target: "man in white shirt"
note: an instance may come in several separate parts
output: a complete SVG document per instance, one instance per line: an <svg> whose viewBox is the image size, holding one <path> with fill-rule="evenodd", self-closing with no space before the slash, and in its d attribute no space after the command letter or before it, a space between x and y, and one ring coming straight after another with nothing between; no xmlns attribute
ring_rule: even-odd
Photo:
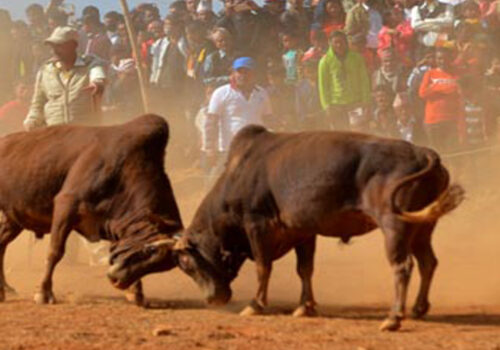
<svg viewBox="0 0 500 350"><path fill-rule="evenodd" d="M206 153L208 166L214 166L217 158L224 159L232 139L239 130L250 124L265 125L272 113L270 99L265 89L255 84L255 63L253 59L248 57L240 57L233 62L231 78L230 83L222 86L216 89L211 97L209 104L206 118L203 124L202 143L202 151Z"/></svg>

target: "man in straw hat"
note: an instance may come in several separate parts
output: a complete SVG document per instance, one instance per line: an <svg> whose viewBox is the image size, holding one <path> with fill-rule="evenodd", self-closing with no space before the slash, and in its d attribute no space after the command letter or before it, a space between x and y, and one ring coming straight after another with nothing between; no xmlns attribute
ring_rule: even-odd
<svg viewBox="0 0 500 350"><path fill-rule="evenodd" d="M57 27L45 43L52 48L54 57L45 63L38 72L33 96L29 112L24 122L25 129L29 131L39 127L73 123L78 124L90 124L98 114L99 108L97 103L103 91L106 77L104 69L96 58L91 56L78 57L77 50L79 36L78 32L70 27Z"/></svg>

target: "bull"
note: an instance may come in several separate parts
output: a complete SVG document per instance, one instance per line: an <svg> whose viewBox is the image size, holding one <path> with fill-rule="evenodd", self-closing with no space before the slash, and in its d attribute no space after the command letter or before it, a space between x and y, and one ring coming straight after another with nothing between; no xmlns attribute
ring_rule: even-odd
<svg viewBox="0 0 500 350"><path fill-rule="evenodd" d="M35 300L38 304L55 303L52 285L54 269L64 254L66 241L72 229L92 242L107 240L111 242L111 265L108 276L117 288L130 288L129 296L139 303L144 300L140 278L146 274L168 270L176 266L176 262L165 242L176 232L184 228L170 182L164 170L164 157L169 135L168 125L160 116L145 115L123 125L106 127L56 126L25 133L16 133L0 139L0 301L5 300L5 289L9 287L4 276L4 255L7 247L24 229L33 231L38 239L50 233L50 243L45 274ZM158 241L164 242L159 249L154 243ZM138 245L142 246L138 251L130 248Z"/></svg>
<svg viewBox="0 0 500 350"><path fill-rule="evenodd" d="M273 133L260 126L249 126L239 131L231 144L225 169L199 207L190 226L184 231L175 248L180 268L194 279L204 292L209 303L224 304L231 299L231 284L247 257L255 261L258 280L256 296L240 314L251 315L263 313L267 303L267 291L273 262L294 248L297 258L297 272L301 280L302 290L299 307L294 312L295 316L316 315L312 284L313 262L317 235L337 237L346 242L352 238L380 228L385 236L385 251L395 277L395 294L392 308L380 328L391 331L399 329L404 316L408 286L413 266L413 257L417 261L421 278L420 288L413 310L414 317L423 317L429 310L428 294L437 262L431 243L431 236L439 218L457 207L464 197L464 190L458 185L450 185L449 174L434 151L399 140L380 138L368 135L340 132Z"/></svg>

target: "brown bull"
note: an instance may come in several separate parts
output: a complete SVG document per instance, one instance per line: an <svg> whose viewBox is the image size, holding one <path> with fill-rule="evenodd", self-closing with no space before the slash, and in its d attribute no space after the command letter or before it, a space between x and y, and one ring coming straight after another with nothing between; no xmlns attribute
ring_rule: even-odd
<svg viewBox="0 0 500 350"><path fill-rule="evenodd" d="M241 314L249 315L262 313L267 303L267 290L273 262L294 248L297 256L297 270L302 282L300 305L294 315L312 315L316 313L311 281L316 235L340 238L347 242L351 237L365 234L379 227L384 232L387 257L393 269L396 283L394 303L388 317L380 328L384 330L397 330L404 315L407 291L414 257L417 261L421 277L420 288L413 312L416 317L424 316L429 309L428 294L437 261L431 245L431 235L439 217L455 208L463 198L463 189L456 185L450 186L448 173L435 152L406 142L358 134L334 132L312 132L295 134L271 133L261 127L251 126L242 130L235 138L230 148L225 170L198 209L191 225L187 228L177 246L179 266L198 283L211 303L226 303L231 297L230 285L247 257L255 261L258 275L258 290L255 298Z"/></svg>
<svg viewBox="0 0 500 350"><path fill-rule="evenodd" d="M39 239L45 234L51 233L51 238L46 270L39 292L34 296L37 303L55 303L52 287L52 278L55 267L64 255L65 244L70 231L74 230L92 242L102 239L111 241L113 256L109 277L115 286L125 288L138 281L134 288L136 301L142 301L142 290L139 278L148 273L162 271L174 268L175 262L168 248L143 251L130 251L130 246L164 240L183 227L174 195L168 178L164 170L165 149L168 141L169 132L167 123L160 116L146 115L120 126L102 127L56 126L27 133L18 133L0 139L0 254L0 301L4 301L6 284L3 266L4 256L7 245L17 237L23 229L32 230Z"/></svg>

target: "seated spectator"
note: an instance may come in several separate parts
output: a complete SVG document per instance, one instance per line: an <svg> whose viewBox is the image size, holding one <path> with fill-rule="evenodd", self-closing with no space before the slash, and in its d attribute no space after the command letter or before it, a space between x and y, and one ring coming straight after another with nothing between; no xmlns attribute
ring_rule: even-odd
<svg viewBox="0 0 500 350"><path fill-rule="evenodd" d="M394 7L391 12L386 12L383 17L383 26L378 35L378 48L377 52L380 59L384 50L388 48L393 47L400 58L403 65L409 68L413 66L412 54L413 38L413 30L410 25L409 21L405 20L403 11L398 7Z"/></svg>
<svg viewBox="0 0 500 350"><path fill-rule="evenodd" d="M413 7L411 14L411 25L416 34L417 40L417 60L422 57L422 51L424 47L433 47L438 46L444 41L449 40L453 25L454 15L453 7L436 0L425 0L420 4Z"/></svg>
<svg viewBox="0 0 500 350"><path fill-rule="evenodd" d="M31 87L23 81L20 81L15 84L15 98L0 107L0 136L6 135L6 134L23 130L23 122L25 117L28 113L32 91Z"/></svg>
<svg viewBox="0 0 500 350"><path fill-rule="evenodd" d="M286 73L285 82L290 85L294 85L298 82L299 78L299 65L302 58L302 51L298 48L299 40L297 33L293 32L287 32L282 34L281 38L284 51L282 58L283 64L285 68Z"/></svg>
<svg viewBox="0 0 500 350"><path fill-rule="evenodd" d="M458 139L462 144L465 136L464 129L464 118L463 99L460 93L458 82L458 77L451 67L452 58L450 49L438 48L435 58L436 68L429 69L424 76L419 91L419 95L426 102L425 111L424 124L430 144L432 147L441 152L449 152L456 149Z"/></svg>
<svg viewBox="0 0 500 350"><path fill-rule="evenodd" d="M321 106L318 90L318 68L319 60L314 59L303 60L302 63L303 79L300 80L295 89L295 99L297 120L300 123L301 129L308 130L321 129L324 124L324 113Z"/></svg>

